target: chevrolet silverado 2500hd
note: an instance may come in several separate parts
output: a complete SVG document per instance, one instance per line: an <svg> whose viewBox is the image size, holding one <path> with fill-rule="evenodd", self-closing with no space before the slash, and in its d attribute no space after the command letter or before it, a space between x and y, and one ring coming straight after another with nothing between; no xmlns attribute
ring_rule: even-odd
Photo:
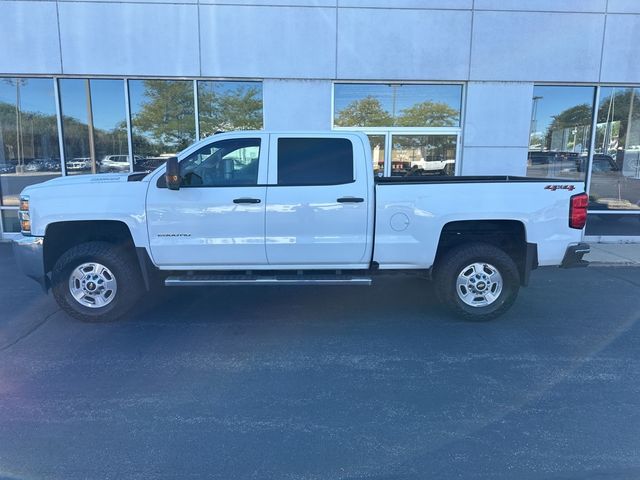
<svg viewBox="0 0 640 480"><path fill-rule="evenodd" d="M96 321L118 318L132 306L144 290L162 282L165 286L262 285L368 285L379 275L402 272L433 278L424 288L435 288L443 302L459 315L476 321L494 318L512 306L521 285L527 285L530 271L538 266L581 266L589 245L581 243L587 204L583 182L506 176L482 177L411 176L374 178L370 146L365 134L348 132L286 133L257 131L223 133L199 141L152 172L70 176L27 187L20 197L21 235L13 245L21 270L52 292L62 309L81 320Z"/></svg>

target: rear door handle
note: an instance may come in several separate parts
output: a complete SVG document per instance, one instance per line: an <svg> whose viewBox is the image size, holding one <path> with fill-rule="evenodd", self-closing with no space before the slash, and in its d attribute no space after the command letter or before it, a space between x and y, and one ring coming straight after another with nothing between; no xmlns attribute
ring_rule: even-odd
<svg viewBox="0 0 640 480"><path fill-rule="evenodd" d="M337 199L337 202L342 203L360 203L364 202L364 198L356 197L342 197Z"/></svg>
<svg viewBox="0 0 640 480"><path fill-rule="evenodd" d="M233 200L233 203L238 204L257 204L261 202L261 200L256 198L238 198Z"/></svg>

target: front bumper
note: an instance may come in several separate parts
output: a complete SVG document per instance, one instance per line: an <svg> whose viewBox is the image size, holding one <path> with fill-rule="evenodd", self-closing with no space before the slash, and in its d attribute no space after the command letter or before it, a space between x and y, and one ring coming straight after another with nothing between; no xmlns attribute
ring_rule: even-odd
<svg viewBox="0 0 640 480"><path fill-rule="evenodd" d="M43 243L44 237L28 236L22 236L13 241L13 250L16 261L22 273L38 282L46 293L49 288L49 280L44 268L44 252Z"/></svg>
<svg viewBox="0 0 640 480"><path fill-rule="evenodd" d="M566 251L563 259L561 264L561 268L566 268L585 267L590 263L582 259L584 255L590 252L590 246L585 243L581 243L569 246Z"/></svg>

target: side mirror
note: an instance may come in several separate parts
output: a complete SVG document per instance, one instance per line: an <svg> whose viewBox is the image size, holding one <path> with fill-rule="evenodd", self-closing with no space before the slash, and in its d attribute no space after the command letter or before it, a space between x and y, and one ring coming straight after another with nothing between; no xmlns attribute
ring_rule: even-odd
<svg viewBox="0 0 640 480"><path fill-rule="evenodd" d="M167 187L171 190L179 190L181 182L178 159L174 156L175 157L169 157L166 162L166 169L165 178Z"/></svg>

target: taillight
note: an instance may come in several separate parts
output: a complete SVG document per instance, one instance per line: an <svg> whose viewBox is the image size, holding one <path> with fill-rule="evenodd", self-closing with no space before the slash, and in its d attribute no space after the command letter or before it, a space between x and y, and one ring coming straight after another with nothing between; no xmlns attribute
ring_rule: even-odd
<svg viewBox="0 0 640 480"><path fill-rule="evenodd" d="M570 197L569 224L570 228L581 229L585 226L587 218L588 197L586 193L581 193Z"/></svg>

